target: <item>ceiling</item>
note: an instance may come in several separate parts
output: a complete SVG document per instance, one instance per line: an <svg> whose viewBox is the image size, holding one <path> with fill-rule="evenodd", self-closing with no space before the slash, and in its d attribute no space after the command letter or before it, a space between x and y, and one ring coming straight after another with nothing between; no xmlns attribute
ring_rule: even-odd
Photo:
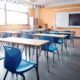
<svg viewBox="0 0 80 80"><path fill-rule="evenodd" d="M78 3L79 5L80 1L80 0L20 0L26 2L26 3L30 3L36 5L44 5L48 7L53 6L63 5L70 4L77 4Z"/></svg>

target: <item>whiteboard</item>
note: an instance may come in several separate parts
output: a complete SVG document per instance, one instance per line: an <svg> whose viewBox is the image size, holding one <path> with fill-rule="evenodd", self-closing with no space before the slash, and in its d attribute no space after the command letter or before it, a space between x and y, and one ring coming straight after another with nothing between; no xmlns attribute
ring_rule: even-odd
<svg viewBox="0 0 80 80"><path fill-rule="evenodd" d="M69 22L69 16L68 12L58 12L60 13L56 13L56 27L69 27L69 24L68 26Z"/></svg>

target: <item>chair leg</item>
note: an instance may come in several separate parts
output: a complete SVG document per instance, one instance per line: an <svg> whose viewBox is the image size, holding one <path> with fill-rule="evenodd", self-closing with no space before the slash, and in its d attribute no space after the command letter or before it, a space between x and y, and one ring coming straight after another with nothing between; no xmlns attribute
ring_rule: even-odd
<svg viewBox="0 0 80 80"><path fill-rule="evenodd" d="M23 77L23 80L25 80L25 76L23 74L19 74Z"/></svg>
<svg viewBox="0 0 80 80"><path fill-rule="evenodd" d="M32 59L33 60L34 53L35 49L35 47L33 47Z"/></svg>
<svg viewBox="0 0 80 80"><path fill-rule="evenodd" d="M35 70L36 68L37 80L41 80L39 79L38 68L36 66Z"/></svg>
<svg viewBox="0 0 80 80"><path fill-rule="evenodd" d="M41 54L41 49L39 47L39 51L38 58L39 58Z"/></svg>
<svg viewBox="0 0 80 80"><path fill-rule="evenodd" d="M3 79L4 80L5 80L8 73L8 72L7 70Z"/></svg>
<svg viewBox="0 0 80 80"><path fill-rule="evenodd" d="M58 60L59 59L60 61L59 53L57 49Z"/></svg>
<svg viewBox="0 0 80 80"><path fill-rule="evenodd" d="M14 73L10 73L13 74L11 76L11 80L14 80Z"/></svg>
<svg viewBox="0 0 80 80"><path fill-rule="evenodd" d="M54 61L54 55L55 53L53 51L53 63Z"/></svg>
<svg viewBox="0 0 80 80"><path fill-rule="evenodd" d="M16 80L18 80L18 74L16 74Z"/></svg>

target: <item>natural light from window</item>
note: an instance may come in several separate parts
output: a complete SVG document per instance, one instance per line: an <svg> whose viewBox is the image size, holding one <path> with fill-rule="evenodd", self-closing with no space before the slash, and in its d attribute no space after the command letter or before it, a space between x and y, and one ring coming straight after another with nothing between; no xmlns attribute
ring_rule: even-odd
<svg viewBox="0 0 80 80"><path fill-rule="evenodd" d="M0 25L5 25L5 11L1 9L0 10Z"/></svg>
<svg viewBox="0 0 80 80"><path fill-rule="evenodd" d="M17 12L7 11L7 24L18 24L18 13Z"/></svg>
<svg viewBox="0 0 80 80"><path fill-rule="evenodd" d="M0 25L27 25L28 23L28 8L23 4L10 3L6 3L6 4L2 1L0 1Z"/></svg>

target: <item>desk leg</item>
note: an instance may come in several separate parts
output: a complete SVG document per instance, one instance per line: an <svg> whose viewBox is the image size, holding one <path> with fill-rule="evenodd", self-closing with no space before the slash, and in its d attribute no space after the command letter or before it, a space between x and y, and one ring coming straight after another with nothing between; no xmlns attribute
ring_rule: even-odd
<svg viewBox="0 0 80 80"><path fill-rule="evenodd" d="M30 45L29 48L29 62L30 60L30 56L31 52L30 49Z"/></svg>
<svg viewBox="0 0 80 80"><path fill-rule="evenodd" d="M47 45L46 43L46 49L47 59L47 63L48 73L49 71L49 60L48 56L48 52L47 48L48 50Z"/></svg>
<svg viewBox="0 0 80 80"><path fill-rule="evenodd" d="M72 44L72 39L70 39L70 55L72 52L72 46L73 42Z"/></svg>
<svg viewBox="0 0 80 80"><path fill-rule="evenodd" d="M25 51L25 56L27 61L27 49L26 44L24 47Z"/></svg>
<svg viewBox="0 0 80 80"><path fill-rule="evenodd" d="M66 55L67 53L67 39L64 39L65 43L64 42L66 50Z"/></svg>
<svg viewBox="0 0 80 80"><path fill-rule="evenodd" d="M63 59L63 44L61 44L61 48L62 56L62 61Z"/></svg>
<svg viewBox="0 0 80 80"><path fill-rule="evenodd" d="M36 70L37 76L37 80L41 80L39 78L38 67L38 47L36 47L36 63L37 65Z"/></svg>

